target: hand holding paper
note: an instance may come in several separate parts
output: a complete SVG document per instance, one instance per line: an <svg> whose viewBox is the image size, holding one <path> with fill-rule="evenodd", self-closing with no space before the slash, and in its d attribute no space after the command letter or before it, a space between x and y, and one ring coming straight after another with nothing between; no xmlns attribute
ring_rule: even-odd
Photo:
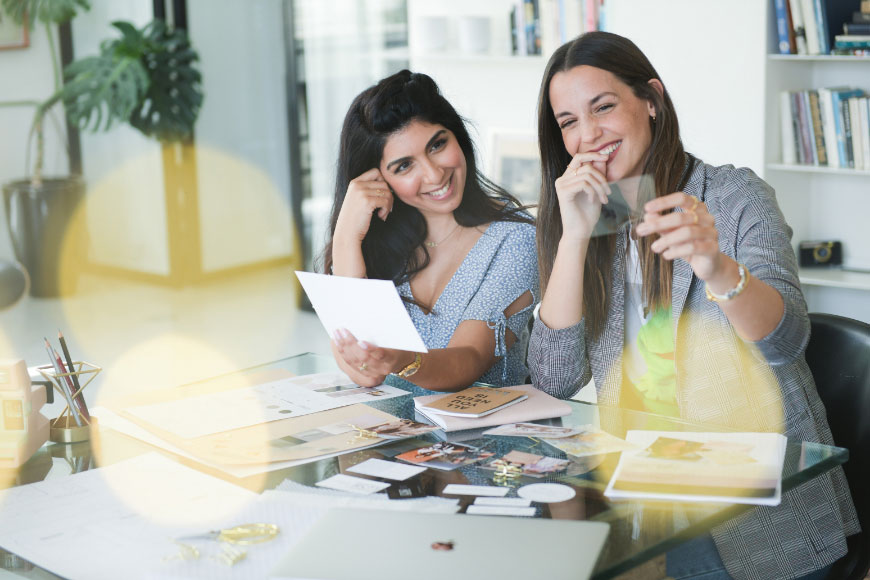
<svg viewBox="0 0 870 580"><path fill-rule="evenodd" d="M359 340L381 347L416 352L429 352L412 322L392 281L341 277L297 271L297 276L327 333L331 336L339 329L347 329Z"/></svg>

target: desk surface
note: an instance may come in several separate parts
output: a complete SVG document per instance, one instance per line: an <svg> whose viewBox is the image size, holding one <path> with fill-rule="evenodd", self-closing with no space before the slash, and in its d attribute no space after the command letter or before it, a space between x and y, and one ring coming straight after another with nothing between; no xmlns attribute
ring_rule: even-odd
<svg viewBox="0 0 870 580"><path fill-rule="evenodd" d="M574 499L556 504L537 504L537 517L560 519L582 519L607 522L611 528L608 541L596 568L594 579L601 580L613 577L646 562L679 544L752 507L748 506L654 502L612 501L603 496L603 491L618 459L616 453L585 460L573 458L575 475L558 475L535 479L525 477L503 484L511 488L507 496L516 496L515 489L525 484L552 481L569 485L577 491ZM12 484L20 485L113 463L154 449L147 444L104 429L93 442L45 445L18 473ZM408 447L401 441L250 478L236 479L188 460L182 463L257 491L273 488L286 479L310 485L371 457L390 458ZM566 425L596 424L620 438L630 429L648 429L678 431L710 431L709 427L649 414L571 401L572 414L551 423ZM786 491L848 460L848 451L837 447L789 440L784 464L782 490ZM471 465L452 471L427 470L415 484L417 494L438 495L448 483L493 484L493 472ZM523 438L482 436L472 432L451 433L451 439L463 438L463 443L486 447L500 456L513 449L560 458L566 457L562 452L541 442ZM332 357L304 354L241 371L251 373L281 369L296 374L309 374L336 369ZM396 378L391 384L410 391L411 396L370 403L375 407L399 417L414 418L413 397L432 393ZM36 569L12 556L0 559L0 567L28 578L57 578L50 573ZM433 435L425 435L420 444L435 440ZM59 463L68 465L68 469L51 469ZM201 387L206 381L178 388ZM473 497L462 501L463 510Z"/></svg>

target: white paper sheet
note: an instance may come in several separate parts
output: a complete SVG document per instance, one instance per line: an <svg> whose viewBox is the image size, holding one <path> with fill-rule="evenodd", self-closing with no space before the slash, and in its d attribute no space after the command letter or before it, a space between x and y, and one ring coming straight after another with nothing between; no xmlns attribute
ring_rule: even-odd
<svg viewBox="0 0 870 580"><path fill-rule="evenodd" d="M223 432L291 417L297 417L358 403L363 403L406 395L407 391L386 385L372 388L365 388L355 385L348 376L340 372L333 372L290 377L245 388L240 388L160 403L130 407L125 411L161 429L187 439Z"/></svg>
<svg viewBox="0 0 870 580"><path fill-rule="evenodd" d="M508 494L509 489L505 487L501 487L478 485L454 484L447 484L441 494L456 495L468 495L479 496L502 497Z"/></svg>
<svg viewBox="0 0 870 580"><path fill-rule="evenodd" d="M246 465L228 465L209 461L188 452L155 435L147 430L104 407L97 407L91 408L91 414L98 418L100 426L114 430L154 446L213 468L238 478L243 478L262 473L279 470L340 455L345 452L323 455L307 459ZM388 443L389 440L383 439L373 442L371 446L356 448L355 450L365 449Z"/></svg>
<svg viewBox="0 0 870 580"><path fill-rule="evenodd" d="M330 337L340 328L347 329L358 339L381 347L418 352L429 352L409 316L395 286L391 281L334 276L297 271L297 276L321 322Z"/></svg>
<svg viewBox="0 0 870 580"><path fill-rule="evenodd" d="M402 464L390 461L372 458L346 469L350 472L398 481L403 481L423 472L427 468Z"/></svg>
<svg viewBox="0 0 870 580"><path fill-rule="evenodd" d="M494 515L509 516L532 517L535 515L536 511L534 507L522 507L471 505L467 507L465 514L473 515Z"/></svg>
<svg viewBox="0 0 870 580"><path fill-rule="evenodd" d="M362 494L369 494L378 492L390 487L390 483L375 481L341 474L337 474L333 476L317 483L315 486L353 493Z"/></svg>
<svg viewBox="0 0 870 580"><path fill-rule="evenodd" d="M178 552L171 539L182 535L212 530L226 521L232 521L257 499L257 494L181 465L154 452L102 468L6 490L0 494L0 521L4 522L0 535L0 546L60 576L74 580L114 580L120 577L145 577L146 571L158 569L164 558Z"/></svg>

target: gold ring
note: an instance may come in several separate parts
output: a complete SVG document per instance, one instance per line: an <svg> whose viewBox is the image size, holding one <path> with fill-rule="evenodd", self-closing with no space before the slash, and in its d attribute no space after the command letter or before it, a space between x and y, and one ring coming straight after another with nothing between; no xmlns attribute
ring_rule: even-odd
<svg viewBox="0 0 870 580"><path fill-rule="evenodd" d="M693 197L693 205L689 210L689 211L694 212L700 203L698 199Z"/></svg>
<svg viewBox="0 0 870 580"><path fill-rule="evenodd" d="M695 211L691 210L690 211L690 212L693 216L693 225L697 225L699 223L699 219L698 215Z"/></svg>
<svg viewBox="0 0 870 580"><path fill-rule="evenodd" d="M363 364L359 366L359 370L363 372L368 369L367 363L364 362Z"/></svg>

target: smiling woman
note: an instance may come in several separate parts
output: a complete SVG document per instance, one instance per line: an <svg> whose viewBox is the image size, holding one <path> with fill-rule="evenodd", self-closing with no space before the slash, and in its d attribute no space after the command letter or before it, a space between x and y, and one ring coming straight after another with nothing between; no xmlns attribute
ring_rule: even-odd
<svg viewBox="0 0 870 580"><path fill-rule="evenodd" d="M523 383L527 376L525 356L528 335L527 324L539 294L532 219L515 198L483 177L477 170L473 145L462 118L442 95L434 81L426 75L400 71L360 94L350 107L342 129L334 205L330 225L331 239L324 253L324 270L335 275L393 280L429 351L425 354L378 348L341 331L333 340L333 349L338 364L358 385L375 386L391 373L432 390L459 390L478 380L499 385Z"/></svg>

